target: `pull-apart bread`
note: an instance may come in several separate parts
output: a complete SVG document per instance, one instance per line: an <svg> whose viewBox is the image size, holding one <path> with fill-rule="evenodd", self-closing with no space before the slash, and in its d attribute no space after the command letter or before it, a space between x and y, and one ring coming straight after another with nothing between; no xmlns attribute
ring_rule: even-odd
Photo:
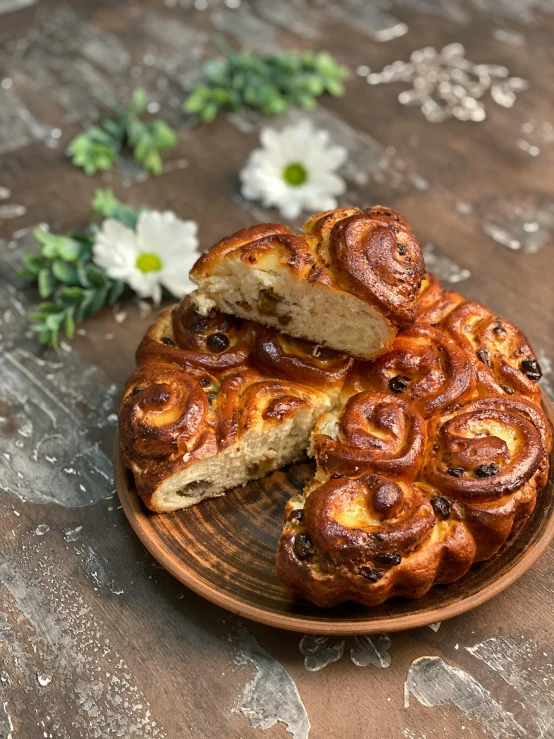
<svg viewBox="0 0 554 739"><path fill-rule="evenodd" d="M200 293L163 312L148 331L137 352L137 368L127 384L118 415L122 457L146 506L155 511L173 511L222 493L299 458L307 450L314 457L317 471L303 493L288 501L277 556L277 576L291 594L328 607L349 599L373 606L393 596L420 597L435 583L450 583L465 574L473 563L491 558L533 511L538 493L546 484L552 443L550 426L540 406L540 366L523 333L511 322L495 317L482 305L442 289L433 275L421 276L420 250L402 218L385 208L338 210L312 218L299 238L282 226L259 226L229 238L200 260L194 270ZM287 336L276 329L285 325L313 341ZM354 359L369 344L374 361ZM349 349L344 354L321 344Z"/></svg>
<svg viewBox="0 0 554 739"><path fill-rule="evenodd" d="M301 234L296 236L288 227L276 224L263 224L242 230L218 243L199 259L191 272L191 279L199 286L192 299L200 313L206 315L213 309L275 327L291 335L364 359L372 359L388 349L399 330L412 324L415 318L415 304L425 269L420 246L403 217L389 208L376 206L363 211L357 208L344 208L317 214L306 223Z"/></svg>
<svg viewBox="0 0 554 739"><path fill-rule="evenodd" d="M450 583L464 575L473 563L491 558L534 510L537 494L547 482L552 441L550 426L540 406L540 367L524 335L511 322L495 317L480 303L466 302L457 294L442 291L435 277L426 276L418 303L419 321L397 336L390 352L373 362L357 362L350 371L337 408L319 417L311 438L311 451L318 469L303 494L287 502L284 528L278 548L277 573L281 582L294 596L304 597L321 606L332 606L348 599L374 606L393 596L422 597L434 583Z"/></svg>
<svg viewBox="0 0 554 739"><path fill-rule="evenodd" d="M180 305L165 310L150 328L137 351L137 369L128 381L119 409L119 426L123 460L134 475L138 493L149 508L161 512L184 508L263 475L301 457L308 446L309 436L317 418L335 405L353 359L303 340L291 338L269 328L212 310L206 317L200 315L188 297Z"/></svg>

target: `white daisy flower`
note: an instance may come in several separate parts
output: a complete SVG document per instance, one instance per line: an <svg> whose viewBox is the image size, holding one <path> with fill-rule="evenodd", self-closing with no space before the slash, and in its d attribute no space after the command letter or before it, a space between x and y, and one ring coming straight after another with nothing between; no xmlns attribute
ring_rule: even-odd
<svg viewBox="0 0 554 739"><path fill-rule="evenodd" d="M189 272L199 255L196 223L192 221L182 221L171 211L160 212L152 210L140 213L135 231L114 219L104 220L93 247L93 258L95 263L106 272L110 278L124 281L142 298L152 298L155 303L160 303L163 286L179 299L196 288L189 279Z"/></svg>
<svg viewBox="0 0 554 739"><path fill-rule="evenodd" d="M347 151L343 146L332 145L328 131L315 129L310 121L304 120L297 124L286 127L280 131L269 128L262 129L260 137L263 147L252 152L246 165L240 173L242 195L249 200L260 200L265 207L277 207L285 218L294 219L304 210L314 212L329 210L337 207L336 196L342 194L346 188L345 181L335 172L347 159Z"/></svg>

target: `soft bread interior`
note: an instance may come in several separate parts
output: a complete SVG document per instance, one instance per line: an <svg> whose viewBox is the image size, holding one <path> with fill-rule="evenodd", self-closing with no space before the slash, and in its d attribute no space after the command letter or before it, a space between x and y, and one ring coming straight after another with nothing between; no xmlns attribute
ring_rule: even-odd
<svg viewBox="0 0 554 739"><path fill-rule="evenodd" d="M199 288L192 298L199 312L205 315L213 308L275 327L293 336L303 338L362 359L374 358L388 351L395 336L395 330L378 310L349 294L322 284L298 280L289 270L266 259L258 261L255 267L235 259L225 259L220 262L210 274L196 278Z"/></svg>
<svg viewBox="0 0 554 739"><path fill-rule="evenodd" d="M317 418L320 414L329 410L332 401L322 395L321 400L310 407L298 410L294 416L273 427L259 426L244 432L239 441L221 452L216 456L200 461L164 480L153 494L150 507L154 510L161 512L173 511L191 506L204 499L222 495L231 488L245 484L302 457L308 446L310 434Z"/></svg>

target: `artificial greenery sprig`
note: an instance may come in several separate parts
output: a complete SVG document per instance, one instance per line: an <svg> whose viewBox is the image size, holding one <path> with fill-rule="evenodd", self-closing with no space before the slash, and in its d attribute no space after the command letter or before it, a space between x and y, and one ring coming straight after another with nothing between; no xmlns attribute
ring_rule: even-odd
<svg viewBox="0 0 554 739"><path fill-rule="evenodd" d="M37 283L39 294L46 301L41 303L37 312L30 313L31 329L36 333L41 344L58 349L60 335L63 331L69 340L74 336L76 324L93 315L106 305L114 305L125 289L125 282L110 279L105 272L92 262L92 247L94 243L94 226L86 233L74 233L66 235L56 235L39 226L33 233L40 245L40 252L26 252L21 256L26 267L19 274ZM92 205L95 212L106 218L113 218L130 227L135 227L138 217L138 211L118 201L110 190L97 190Z"/></svg>
<svg viewBox="0 0 554 739"><path fill-rule="evenodd" d="M108 170L114 166L119 155L125 146L131 149L135 160L151 173L158 176L163 170L163 163L159 152L175 147L177 140L177 135L162 119L141 120L140 117L147 107L147 92L142 88L135 88L126 107L122 106L113 101L101 98L101 102L112 112L100 118L97 124L88 128L70 142L68 150L72 157L73 164L83 169L87 175L93 175L98 171Z"/></svg>
<svg viewBox="0 0 554 739"><path fill-rule="evenodd" d="M343 80L348 76L348 68L340 64L327 52L303 52L291 51L265 55L255 55L249 50L235 52L219 39L213 40L225 57L206 61L203 66L204 83L196 86L183 105L183 111L198 114L205 123L212 122L220 109L237 112L247 106L258 110L265 115L281 114L292 106L311 109L317 105L316 98L325 93L340 97L344 92Z"/></svg>

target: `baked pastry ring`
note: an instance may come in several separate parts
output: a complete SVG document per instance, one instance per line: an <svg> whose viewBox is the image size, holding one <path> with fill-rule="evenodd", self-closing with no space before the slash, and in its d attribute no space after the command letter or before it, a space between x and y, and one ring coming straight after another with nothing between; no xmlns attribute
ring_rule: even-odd
<svg viewBox="0 0 554 739"><path fill-rule="evenodd" d="M546 484L553 436L540 405L540 367L526 337L513 323L496 317L480 304L443 290L434 275L422 276L419 247L403 218L381 207L368 210L340 209L312 217L298 237L282 226L268 224L241 232L220 243L194 268L201 288L197 296L164 311L149 329L137 352L137 368L127 383L119 413L122 459L134 476L139 495L152 511L173 511L220 494L300 457L308 447L316 463L315 475L302 494L288 502L277 555L277 576L294 597L304 597L323 607L350 600L373 606L393 596L422 597L433 584L451 582L464 575L474 562L491 558L533 511L538 491ZM281 333L277 329L296 325L269 295L266 314L243 305L225 314L214 308L209 286L226 263L242 265L238 273L247 281L256 265L285 276L301 290L320 285L325 316L332 312L334 298L339 294L365 307L358 317L374 312L387 330L381 335L383 354L373 361L353 360L356 353L346 330L345 353L330 349L337 341L323 336L327 324L320 316L310 341Z"/></svg>

